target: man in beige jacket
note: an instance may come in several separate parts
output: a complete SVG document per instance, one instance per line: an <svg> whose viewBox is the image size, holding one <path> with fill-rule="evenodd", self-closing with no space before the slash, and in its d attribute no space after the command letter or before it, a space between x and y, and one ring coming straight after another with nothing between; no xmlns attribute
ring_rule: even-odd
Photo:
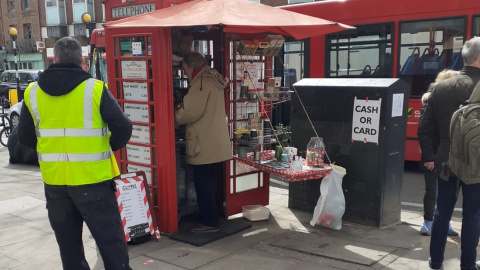
<svg viewBox="0 0 480 270"><path fill-rule="evenodd" d="M200 223L189 230L194 233L206 233L219 231L218 225L219 219L215 197L216 182L215 175L215 164L232 158L232 149L228 129L225 107L224 89L227 83L227 79L217 71L209 67L205 59L200 53L190 52L183 55L182 67L185 73L190 80L190 87L183 100L183 106L178 107L175 113L176 123L181 124L186 124L186 162L193 165L195 187L200 215Z"/></svg>

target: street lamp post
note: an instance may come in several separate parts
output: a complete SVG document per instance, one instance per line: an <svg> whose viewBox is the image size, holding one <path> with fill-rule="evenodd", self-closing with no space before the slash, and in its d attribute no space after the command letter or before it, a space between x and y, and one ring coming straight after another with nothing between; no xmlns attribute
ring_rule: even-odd
<svg viewBox="0 0 480 270"><path fill-rule="evenodd" d="M21 101L23 98L23 92L21 92L20 87L18 70L17 51L16 45L16 41L18 32L16 28L12 27L10 27L9 30L9 35L11 36L12 40L14 55L15 64L16 76L16 82L17 86L16 90L17 90L18 101Z"/></svg>
<svg viewBox="0 0 480 270"><path fill-rule="evenodd" d="M91 55L90 48L90 32L88 26L88 25L91 21L91 16L86 12L82 14L81 17L82 22L85 23L86 35L88 56L89 61L91 61L90 56ZM83 68L86 69L84 70L88 72L88 67L87 69ZM85 66L85 63L84 64Z"/></svg>

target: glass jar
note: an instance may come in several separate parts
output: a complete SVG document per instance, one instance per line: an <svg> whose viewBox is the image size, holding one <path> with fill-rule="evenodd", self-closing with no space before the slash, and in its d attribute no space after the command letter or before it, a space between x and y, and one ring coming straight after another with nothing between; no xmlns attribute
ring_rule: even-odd
<svg viewBox="0 0 480 270"><path fill-rule="evenodd" d="M318 167L322 167L323 165L323 159L325 151L325 146L322 137L311 137L310 141L307 145L307 152L306 156L307 162L307 166Z"/></svg>

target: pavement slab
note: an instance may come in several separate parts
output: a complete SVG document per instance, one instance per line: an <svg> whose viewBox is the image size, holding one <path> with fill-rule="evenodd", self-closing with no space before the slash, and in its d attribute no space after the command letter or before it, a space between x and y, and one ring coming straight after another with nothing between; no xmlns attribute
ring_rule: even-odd
<svg viewBox="0 0 480 270"><path fill-rule="evenodd" d="M353 263L370 266L382 259L389 254L390 254L397 250L393 247L374 245L357 241L353 239L349 240L345 240L332 237L327 237L314 234L308 234L296 233L298 234L287 236L269 244L271 245L287 249L294 250L311 254Z"/></svg>

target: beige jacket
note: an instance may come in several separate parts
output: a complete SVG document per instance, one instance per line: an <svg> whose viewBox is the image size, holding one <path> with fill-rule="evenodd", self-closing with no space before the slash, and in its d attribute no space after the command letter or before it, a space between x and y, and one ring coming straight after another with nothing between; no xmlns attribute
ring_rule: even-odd
<svg viewBox="0 0 480 270"><path fill-rule="evenodd" d="M188 92L183 99L183 107L174 112L177 124L186 124L186 160L188 164L198 165L214 163L232 159L232 150L226 117L224 89L227 83L226 78L216 70L206 66L193 78Z"/></svg>

